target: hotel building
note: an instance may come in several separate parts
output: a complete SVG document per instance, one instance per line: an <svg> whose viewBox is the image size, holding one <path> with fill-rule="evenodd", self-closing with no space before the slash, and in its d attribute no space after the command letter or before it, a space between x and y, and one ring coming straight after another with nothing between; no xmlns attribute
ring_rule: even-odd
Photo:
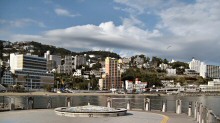
<svg viewBox="0 0 220 123"><path fill-rule="evenodd" d="M202 62L198 60L192 59L191 63L190 61L189 64L189 68L193 70L194 70L199 73L200 71L200 67Z"/></svg>
<svg viewBox="0 0 220 123"><path fill-rule="evenodd" d="M54 83L54 75L49 73L45 73L47 72L46 68L47 64L47 60L46 59L41 57L28 55L18 54L10 54L10 62L11 72L16 75L15 83L19 84L24 86L26 90L41 90L46 85L51 85L51 87Z"/></svg>

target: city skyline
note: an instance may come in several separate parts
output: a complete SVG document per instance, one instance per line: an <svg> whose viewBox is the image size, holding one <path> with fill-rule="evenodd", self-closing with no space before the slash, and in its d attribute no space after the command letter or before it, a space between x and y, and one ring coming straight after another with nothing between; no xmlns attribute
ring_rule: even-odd
<svg viewBox="0 0 220 123"><path fill-rule="evenodd" d="M166 1L160 0L114 0L110 1L96 0L73 0L60 1L42 0L36 1L32 0L28 1L24 0L15 1L9 0L0 0L0 39L12 41L32 41L30 40L65 48L73 51L96 50L105 50L115 52L122 56L130 57L130 56L138 54L144 54L148 56L157 56L159 57L184 61L190 61L192 57L208 63L218 64L220 61L220 56L218 53L220 36L218 32L220 28L220 14L219 10L220 4L219 0L170 0Z"/></svg>

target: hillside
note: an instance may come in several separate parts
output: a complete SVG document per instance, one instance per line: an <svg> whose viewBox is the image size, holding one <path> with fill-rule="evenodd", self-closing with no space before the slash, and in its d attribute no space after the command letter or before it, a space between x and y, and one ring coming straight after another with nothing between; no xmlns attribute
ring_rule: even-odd
<svg viewBox="0 0 220 123"><path fill-rule="evenodd" d="M112 52L106 51L90 51L78 52L74 52L64 48L60 48L52 45L48 45L44 44L34 41L25 41L15 42L13 43L9 41L6 41L0 40L0 59L6 60L5 61L9 59L9 54L12 53L16 53L25 54L30 53L33 55L37 55L41 57L43 57L45 52L49 50L53 55L59 55L63 58L66 55L85 55L83 54L91 55L95 55L103 59L108 56L110 57L119 58L121 57L117 54Z"/></svg>
<svg viewBox="0 0 220 123"><path fill-rule="evenodd" d="M102 60L106 58L106 57L110 57L119 59L120 57L120 55L116 54L118 53L115 53L108 51L87 51L83 52L78 53L80 54L94 55L95 55L100 57Z"/></svg>

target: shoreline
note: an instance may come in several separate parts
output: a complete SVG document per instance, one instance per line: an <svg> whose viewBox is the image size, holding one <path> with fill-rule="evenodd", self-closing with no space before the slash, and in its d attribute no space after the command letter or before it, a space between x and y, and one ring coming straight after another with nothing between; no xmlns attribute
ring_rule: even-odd
<svg viewBox="0 0 220 123"><path fill-rule="evenodd" d="M125 94L109 93L60 93L44 92L27 92L23 93L13 92L6 92L4 93L0 93L0 96L135 96L133 95L138 96L168 96L172 95L181 96L220 96L220 93L186 93L172 94L156 93L151 93L135 94Z"/></svg>

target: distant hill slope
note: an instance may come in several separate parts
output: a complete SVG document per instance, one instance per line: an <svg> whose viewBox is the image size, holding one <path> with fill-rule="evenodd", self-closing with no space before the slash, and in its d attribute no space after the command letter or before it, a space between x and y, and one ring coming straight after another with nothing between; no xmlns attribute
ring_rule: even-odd
<svg viewBox="0 0 220 123"><path fill-rule="evenodd" d="M49 50L53 55L59 55L63 58L66 55L83 55L85 54L90 55L94 55L98 56L102 59L106 58L104 57L110 57L119 58L121 57L117 54L112 52L106 51L90 51L78 52L74 52L64 48L60 48L52 45L48 45L44 44L34 41L23 41L11 43L12 42L8 41L12 44L5 46L3 46L3 42L7 42L6 41L0 40L0 49L1 53L0 54L0 58L2 57L2 53L20 53L25 54L29 52L28 50L24 50L25 45L26 46L31 46L32 44L34 52L32 52L33 55L37 55L41 57L43 57L45 52ZM10 57L6 56L8 57L4 57L4 60L6 60ZM6 48L8 49L3 49Z"/></svg>
<svg viewBox="0 0 220 123"><path fill-rule="evenodd" d="M29 44L34 46L34 50L35 50L34 54L39 56L43 56L45 52L49 50L51 54L59 55L63 57L66 55L75 55L78 53L74 52L73 52L64 48L54 47L56 46L42 44L38 42L32 41L30 42L29 43Z"/></svg>

